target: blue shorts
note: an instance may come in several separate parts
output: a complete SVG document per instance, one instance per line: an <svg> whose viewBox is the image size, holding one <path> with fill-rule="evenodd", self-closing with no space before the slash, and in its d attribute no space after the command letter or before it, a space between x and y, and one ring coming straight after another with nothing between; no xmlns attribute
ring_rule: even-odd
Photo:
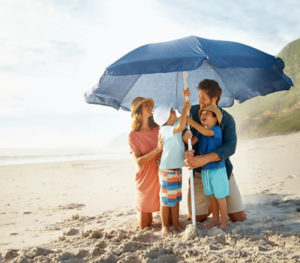
<svg viewBox="0 0 300 263"><path fill-rule="evenodd" d="M218 199L223 198L229 195L229 184L226 170L225 166L220 168L210 169L203 169L201 172L204 194L207 195L213 195Z"/></svg>

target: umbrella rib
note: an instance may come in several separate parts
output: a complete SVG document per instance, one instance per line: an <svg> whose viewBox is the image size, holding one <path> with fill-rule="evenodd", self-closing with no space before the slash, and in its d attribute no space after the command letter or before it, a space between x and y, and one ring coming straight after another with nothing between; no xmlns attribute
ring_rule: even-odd
<svg viewBox="0 0 300 263"><path fill-rule="evenodd" d="M207 61L208 65L210 66L213 71L217 74L224 84L224 89L225 87L227 91L228 91L234 100L235 100L235 98L231 91L228 89L226 87L225 82L221 76L218 72L219 71L215 71L217 70L210 64L208 60Z"/></svg>
<svg viewBox="0 0 300 263"><path fill-rule="evenodd" d="M124 99L133 88L138 80L139 80L142 75L141 73L139 76L133 84L129 90L123 97L120 101L120 107L121 105L122 104ZM130 112L130 107L129 110Z"/></svg>

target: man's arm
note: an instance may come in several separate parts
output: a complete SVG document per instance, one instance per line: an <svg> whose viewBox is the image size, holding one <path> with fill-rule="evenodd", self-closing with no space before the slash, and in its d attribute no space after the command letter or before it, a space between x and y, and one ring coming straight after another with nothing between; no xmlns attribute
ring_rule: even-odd
<svg viewBox="0 0 300 263"><path fill-rule="evenodd" d="M208 154L200 155L193 156L193 153L186 152L185 159L185 165L190 169L194 169L198 167L201 167L211 162L217 162L221 160L224 160L230 157L235 152L237 141L236 131L235 124L234 120L232 116L228 114L224 120L223 118L224 124L222 121L223 128L222 132L223 140L223 144L219 147L213 152Z"/></svg>
<svg viewBox="0 0 300 263"><path fill-rule="evenodd" d="M235 122L233 118L230 114L227 113L226 118L224 118L224 123L222 123L223 127L221 127L222 129L222 138L223 142L221 146L217 148L214 152L218 155L220 159L224 160L229 158L229 157L235 153L237 143L237 139Z"/></svg>

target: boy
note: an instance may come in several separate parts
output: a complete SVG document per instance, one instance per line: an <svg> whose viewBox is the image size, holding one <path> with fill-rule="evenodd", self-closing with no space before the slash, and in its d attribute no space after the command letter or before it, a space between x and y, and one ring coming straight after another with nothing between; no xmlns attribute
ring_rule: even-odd
<svg viewBox="0 0 300 263"><path fill-rule="evenodd" d="M175 112L171 106L159 106L155 111L153 116L155 121L160 127L160 134L164 141L162 154L159 169L160 181L161 185L160 196L161 206L160 211L162 223L162 234L166 234L171 232L168 225L169 207L170 209L174 228L179 231L183 231L184 227L179 222L179 202L181 201L182 173L182 168L184 165L184 155L185 149L181 133L184 129L186 125L187 115L191 106L188 100L185 101L180 119L177 117Z"/></svg>
<svg viewBox="0 0 300 263"><path fill-rule="evenodd" d="M212 204L212 211L213 217L206 227L210 228L214 226L219 226L220 229L226 230L228 226L227 209L226 196L229 196L229 185L224 160L219 162L215 162L209 163L202 167L201 175L203 184L203 188L205 195L211 196ZM193 138L192 136L192 144L199 142L199 150L200 154L207 154L213 151L222 144L222 132L220 126L222 119L222 114L219 108L213 105L211 105L199 111L199 118L202 124L201 126L191 118L187 118L187 123L193 126L198 131ZM220 211L221 218L219 222L219 213Z"/></svg>

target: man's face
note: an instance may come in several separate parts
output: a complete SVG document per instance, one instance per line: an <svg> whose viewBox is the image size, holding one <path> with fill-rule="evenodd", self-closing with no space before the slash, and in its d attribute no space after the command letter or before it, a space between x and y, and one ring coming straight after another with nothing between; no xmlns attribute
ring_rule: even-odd
<svg viewBox="0 0 300 263"><path fill-rule="evenodd" d="M198 96L199 100L200 109L202 109L213 104L213 100L208 96L207 91L203 90L199 90L198 92Z"/></svg>

